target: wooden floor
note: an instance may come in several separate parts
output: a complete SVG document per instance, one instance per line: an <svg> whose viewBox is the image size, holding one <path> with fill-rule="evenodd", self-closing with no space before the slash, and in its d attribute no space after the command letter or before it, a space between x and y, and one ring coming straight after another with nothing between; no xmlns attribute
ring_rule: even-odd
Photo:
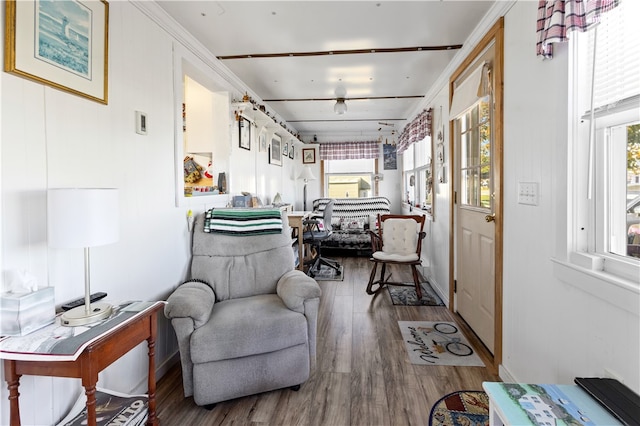
<svg viewBox="0 0 640 426"><path fill-rule="evenodd" d="M482 390L482 381L500 381L485 367L455 367L414 365L409 363L397 321L454 321L460 323L460 319L444 307L393 306L386 290L374 296L367 295L365 291L371 265L366 258L340 258L344 265L344 281L319 281L322 292L318 322L317 365L299 391L279 390L219 403L210 411L196 405L192 397L184 398L179 365L175 365L167 374L158 381L157 396L158 415L163 426L181 425L428 425L430 409L435 402L443 396L457 390ZM393 269L394 278L410 281L410 275ZM482 357L486 354L473 336L468 336Z"/></svg>

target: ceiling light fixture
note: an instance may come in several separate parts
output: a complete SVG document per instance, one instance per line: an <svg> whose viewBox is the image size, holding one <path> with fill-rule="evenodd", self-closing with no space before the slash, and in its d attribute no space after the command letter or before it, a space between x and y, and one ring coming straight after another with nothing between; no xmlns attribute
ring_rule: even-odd
<svg viewBox="0 0 640 426"><path fill-rule="evenodd" d="M347 109L346 103L344 98L337 98L336 103L334 106L334 112L339 115L346 113Z"/></svg>

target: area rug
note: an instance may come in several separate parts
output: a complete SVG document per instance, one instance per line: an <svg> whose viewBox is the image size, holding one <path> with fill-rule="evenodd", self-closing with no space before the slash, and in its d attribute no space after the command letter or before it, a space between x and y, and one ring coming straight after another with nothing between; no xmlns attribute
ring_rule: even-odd
<svg viewBox="0 0 640 426"><path fill-rule="evenodd" d="M487 394L481 391L457 391L443 397L432 407L429 420L429 426L489 426L489 400Z"/></svg>
<svg viewBox="0 0 640 426"><path fill-rule="evenodd" d="M402 321L398 321L401 332L411 363L419 365L475 366L485 366L482 361L464 336L453 322Z"/></svg>
<svg viewBox="0 0 640 426"><path fill-rule="evenodd" d="M422 298L418 299L413 283L405 283L412 286L411 287L392 285L387 285L387 289L394 305L423 306L444 306L444 304L440 298L428 282L421 283L422 294Z"/></svg>
<svg viewBox="0 0 640 426"><path fill-rule="evenodd" d="M320 271L316 272L313 278L317 281L343 281L344 277L343 269L343 265L340 265L340 273L338 274L334 269L329 267L325 265L321 265Z"/></svg>

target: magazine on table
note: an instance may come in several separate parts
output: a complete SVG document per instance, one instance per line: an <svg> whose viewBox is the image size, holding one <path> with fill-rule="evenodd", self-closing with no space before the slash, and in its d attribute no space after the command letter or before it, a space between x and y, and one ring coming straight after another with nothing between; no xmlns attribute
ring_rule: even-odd
<svg viewBox="0 0 640 426"><path fill-rule="evenodd" d="M97 388L95 395L96 397L96 426L103 426L115 425L122 426L135 426L144 425L147 419L148 395L130 395L100 388ZM82 392L66 417L59 422L56 426L82 426L87 424L86 395Z"/></svg>
<svg viewBox="0 0 640 426"><path fill-rule="evenodd" d="M113 313L107 318L96 323L74 327L62 326L60 322L60 313L56 318L54 323L24 336L6 336L0 338L0 358L18 360L72 361L76 359L88 345L97 340L109 332L124 325L139 316L153 306L160 302L144 302L137 301L123 303L113 306Z"/></svg>

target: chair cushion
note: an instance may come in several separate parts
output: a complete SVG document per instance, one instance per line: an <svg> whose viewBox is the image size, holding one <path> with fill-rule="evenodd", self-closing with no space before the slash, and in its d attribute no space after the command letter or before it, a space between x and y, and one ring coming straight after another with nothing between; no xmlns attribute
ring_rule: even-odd
<svg viewBox="0 0 640 426"><path fill-rule="evenodd" d="M202 363L271 352L308 342L306 317L299 313L289 310L275 293L242 298L225 300L214 304L209 322L192 333L191 340L191 358L194 363Z"/></svg>
<svg viewBox="0 0 640 426"><path fill-rule="evenodd" d="M404 256L411 255L416 256L417 245L418 241L418 225L416 221L412 219L389 218L383 222L383 231L382 235L383 243L382 251L388 254L396 254Z"/></svg>
<svg viewBox="0 0 640 426"><path fill-rule="evenodd" d="M393 253L388 253L380 251L372 253L372 258L383 261L404 262L413 262L419 260L419 256L415 253L405 255Z"/></svg>

